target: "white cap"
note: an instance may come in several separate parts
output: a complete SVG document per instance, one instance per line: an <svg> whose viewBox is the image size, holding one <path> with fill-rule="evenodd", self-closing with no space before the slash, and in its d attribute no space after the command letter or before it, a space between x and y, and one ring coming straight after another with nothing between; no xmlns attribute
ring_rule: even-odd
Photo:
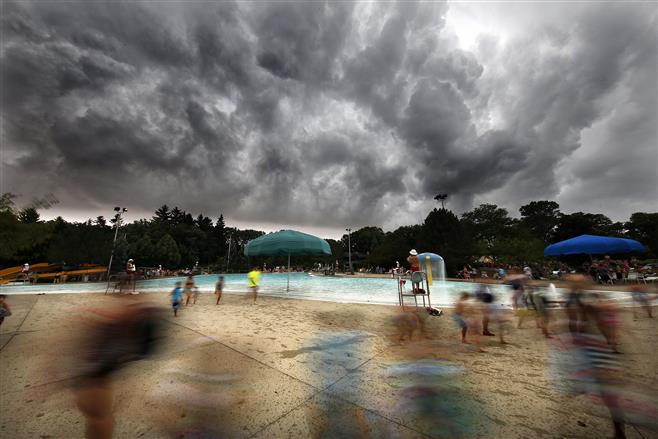
<svg viewBox="0 0 658 439"><path fill-rule="evenodd" d="M412 255L416 256L418 254L416 250L414 249L413 248L410 252L410 255Z"/></svg>

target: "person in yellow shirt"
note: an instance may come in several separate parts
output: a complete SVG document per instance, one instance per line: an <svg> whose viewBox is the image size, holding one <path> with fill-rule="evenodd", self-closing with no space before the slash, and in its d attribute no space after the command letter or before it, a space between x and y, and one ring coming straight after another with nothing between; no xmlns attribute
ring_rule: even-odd
<svg viewBox="0 0 658 439"><path fill-rule="evenodd" d="M254 267L248 274L249 283L249 287L252 291L253 295L253 303L256 303L257 296L260 280L261 273L258 268Z"/></svg>

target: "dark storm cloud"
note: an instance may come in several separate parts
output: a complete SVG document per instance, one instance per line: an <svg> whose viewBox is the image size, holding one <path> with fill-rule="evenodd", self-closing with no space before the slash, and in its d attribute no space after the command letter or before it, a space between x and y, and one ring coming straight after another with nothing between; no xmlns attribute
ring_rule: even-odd
<svg viewBox="0 0 658 439"><path fill-rule="evenodd" d="M458 91L448 82L443 82L432 78L421 80L413 91L406 109L401 131L412 146L420 151L423 159L430 159L445 155L449 155L456 141L464 136L470 127L471 115Z"/></svg>
<svg viewBox="0 0 658 439"><path fill-rule="evenodd" d="M4 4L2 53L3 121L6 131L3 147L3 188L29 198L49 188L70 210L103 208L117 204L117 193L129 208L150 210L164 203L243 221L341 227L345 224L398 224L417 219L404 213L419 206L429 207L436 192L450 192L452 208L468 208L472 202L491 201L513 208L529 199L562 197L568 205L582 202L573 190L595 191L603 182L619 182L622 174L597 172L600 157L619 162L620 156L609 151L629 151L633 191L656 199L655 172L641 158L655 153L656 117L656 92L656 7L652 5L584 5L562 22L541 22L529 33L512 35L506 44L490 36L473 52L458 47L448 28L449 5L439 2L363 3L341 2L205 3L23 2ZM607 197L620 200L622 190L608 185ZM641 204L619 201L620 210ZM616 101L625 111L615 113ZM578 156L578 166L568 160Z"/></svg>
<svg viewBox="0 0 658 439"><path fill-rule="evenodd" d="M351 24L350 16L355 4L344 2L307 3L301 2L277 3L256 8L254 29L258 37L258 52L257 59L258 65L281 79L293 79L310 83L318 83L331 80L334 74L335 62L350 30Z"/></svg>
<svg viewBox="0 0 658 439"><path fill-rule="evenodd" d="M526 164L508 180L506 189L496 195L504 198L522 200L557 195L561 190L560 183L555 174L563 162L582 146L582 134L596 122L609 116L615 109L604 104L605 99L613 95L623 100L629 91L625 91L627 74L639 68L631 65L638 57L649 60L656 57L656 6L643 5L631 7L611 5L605 8L597 7L587 8L579 13L570 33L556 37L555 32L540 33L536 39L520 40L499 54L506 62L505 67L484 80L489 82L490 104L504 106L503 112L509 119L509 130L515 137L528 146ZM654 77L631 85L631 90L655 89L656 73L655 62L646 66ZM642 119L656 120L656 99L644 103ZM597 145L598 156L609 149L622 148L636 149L640 145L622 142L616 146ZM656 188L646 184L644 190L648 200L656 200ZM609 188L608 197L624 193L623 189ZM650 136L644 141L651 143L656 151L656 136ZM653 211L658 207L654 202L644 208ZM612 213L623 218L631 212ZM645 176L655 180L655 171ZM597 160L593 154L584 160ZM647 44L651 49L653 55L646 51ZM623 135L634 134L631 129ZM600 184L607 180L601 177ZM539 47L544 53L537 53Z"/></svg>

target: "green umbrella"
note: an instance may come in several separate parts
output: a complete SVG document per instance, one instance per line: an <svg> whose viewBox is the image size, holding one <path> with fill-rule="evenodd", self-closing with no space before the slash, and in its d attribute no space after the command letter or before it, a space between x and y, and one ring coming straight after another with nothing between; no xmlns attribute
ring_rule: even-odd
<svg viewBox="0 0 658 439"><path fill-rule="evenodd" d="M244 249L244 253L246 257L257 256L288 256L288 283L287 290L289 290L290 262L290 255L331 255L331 250L328 242L315 236L292 230L283 230L278 232L265 235L248 242Z"/></svg>

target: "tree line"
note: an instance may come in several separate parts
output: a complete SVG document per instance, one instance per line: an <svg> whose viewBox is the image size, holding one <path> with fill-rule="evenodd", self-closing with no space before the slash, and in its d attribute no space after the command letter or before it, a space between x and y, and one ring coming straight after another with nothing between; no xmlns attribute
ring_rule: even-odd
<svg viewBox="0 0 658 439"><path fill-rule="evenodd" d="M647 258L658 258L658 213L633 213L627 222L614 222L604 215L579 212L568 214L561 212L558 203L551 201L534 201L521 207L519 219L511 217L506 209L490 204L483 204L459 216L445 208L433 209L421 224L402 226L386 232L379 227L369 226L353 231L350 237L353 264L356 268L377 266L390 268L398 261L404 266L410 249L435 252L443 256L449 273L453 273L465 264L473 264L484 255L499 263L516 264L539 262L543 259L543 248L551 243L585 234L627 237L638 240L648 247ZM246 271L250 265L286 265L286 258L259 258L249 261L243 254L245 244L265 232L227 226L222 215L215 219L201 214L194 216L180 208L164 205L157 209L151 218L120 225L115 249L114 270L119 270L130 256L142 267L191 268L197 265L218 272ZM44 222L38 212L57 202L51 199L37 200L22 208L16 208L13 195L5 192L0 198L0 266L5 267L30 262L46 262L76 265L87 263L107 264L112 247L114 228L118 215L108 220L102 216L83 222L69 222L60 217ZM318 262L333 264L337 261L343 269L348 259L348 236L344 235L340 240L327 239L332 249L332 257L298 257L293 260L295 265L308 267Z"/></svg>

